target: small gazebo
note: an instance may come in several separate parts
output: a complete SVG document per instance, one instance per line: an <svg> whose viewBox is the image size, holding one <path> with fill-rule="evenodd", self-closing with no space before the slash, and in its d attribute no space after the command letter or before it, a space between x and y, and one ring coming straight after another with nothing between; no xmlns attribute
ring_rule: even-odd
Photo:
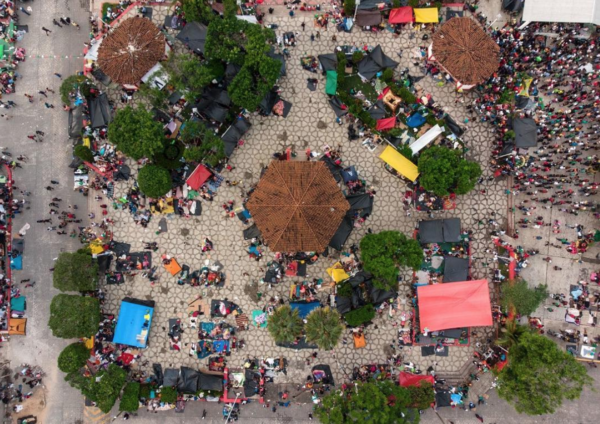
<svg viewBox="0 0 600 424"><path fill-rule="evenodd" d="M455 81L458 89L469 89L487 80L499 67L499 47L472 18L464 17L454 17L443 24L441 28L433 35L432 42L428 50L428 60L437 62L439 66L451 75Z"/></svg>
<svg viewBox="0 0 600 424"><path fill-rule="evenodd" d="M165 56L165 36L149 19L138 17L132 17L122 22L103 40L98 52L98 67L114 81L121 84L135 85L139 83L143 76Z"/></svg>
<svg viewBox="0 0 600 424"><path fill-rule="evenodd" d="M251 214L265 241L274 252L321 252L325 250L350 206L324 162L275 161L271 163L262 177L246 205Z"/></svg>

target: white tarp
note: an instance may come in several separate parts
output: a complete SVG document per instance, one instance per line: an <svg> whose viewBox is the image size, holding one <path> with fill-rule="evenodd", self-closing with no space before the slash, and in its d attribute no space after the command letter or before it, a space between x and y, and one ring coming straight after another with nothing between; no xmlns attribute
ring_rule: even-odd
<svg viewBox="0 0 600 424"><path fill-rule="evenodd" d="M589 23L600 24L600 0L525 0L523 15L523 21L542 22Z"/></svg>
<svg viewBox="0 0 600 424"><path fill-rule="evenodd" d="M409 146L412 151L414 156L416 154L439 136L443 131L441 127L437 124L429 130L422 136L411 144Z"/></svg>
<svg viewBox="0 0 600 424"><path fill-rule="evenodd" d="M88 60L97 61L98 57L98 51L101 44L102 44L103 38L100 38L96 40L94 44L93 43L85 56L85 59Z"/></svg>
<svg viewBox="0 0 600 424"><path fill-rule="evenodd" d="M144 83L150 83L154 88L163 89L166 85L168 81L168 76L160 63L158 63L150 69L140 80ZM152 81L149 80L153 77Z"/></svg>
<svg viewBox="0 0 600 424"><path fill-rule="evenodd" d="M258 24L258 22L255 15L236 15L236 18L246 21L253 24Z"/></svg>

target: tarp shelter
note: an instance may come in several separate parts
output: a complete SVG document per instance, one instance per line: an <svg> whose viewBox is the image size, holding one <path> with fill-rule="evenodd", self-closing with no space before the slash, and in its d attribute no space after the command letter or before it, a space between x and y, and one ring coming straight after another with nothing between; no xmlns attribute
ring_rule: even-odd
<svg viewBox="0 0 600 424"><path fill-rule="evenodd" d="M421 221L419 223L419 239L421 243L436 243L449 242L454 243L460 241L460 237L461 223L459 218L448 218L448 219Z"/></svg>
<svg viewBox="0 0 600 424"><path fill-rule="evenodd" d="M254 224L249 227L245 229L244 228L243 235L245 240L251 240L251 239L260 237L261 235L260 231L256 225L257 224Z"/></svg>
<svg viewBox="0 0 600 424"><path fill-rule="evenodd" d="M342 179L341 172L343 168L339 165L334 162L329 156L325 155L323 155L320 159L320 161L324 162L334 178L336 182L340 182Z"/></svg>
<svg viewBox="0 0 600 424"><path fill-rule="evenodd" d="M25 318L10 318L9 323L8 330L8 334L11 335L26 335L26 329L27 319Z"/></svg>
<svg viewBox="0 0 600 424"><path fill-rule="evenodd" d="M366 26L376 26L380 24L383 20L380 10L357 10L355 21L356 25L365 27Z"/></svg>
<svg viewBox="0 0 600 424"><path fill-rule="evenodd" d="M452 133L459 137L464 133L464 129L458 125L454 119L449 115L444 115L444 120Z"/></svg>
<svg viewBox="0 0 600 424"><path fill-rule="evenodd" d="M335 95L337 90L337 72L335 71L327 71L326 74L326 86L325 88L326 94L331 95Z"/></svg>
<svg viewBox="0 0 600 424"><path fill-rule="evenodd" d="M358 10L363 10L382 9L386 9L390 7L392 3L391 0L363 0L357 5Z"/></svg>
<svg viewBox="0 0 600 424"><path fill-rule="evenodd" d="M390 13L388 22L391 24L397 24L413 22L413 12L412 7L408 6L404 6L406 7L402 7L396 8L391 10Z"/></svg>
<svg viewBox="0 0 600 424"><path fill-rule="evenodd" d="M335 113L337 117L341 117L346 115L348 113L348 109L346 105L344 105L338 97L334 96L329 101L330 106L331 106Z"/></svg>
<svg viewBox="0 0 600 424"><path fill-rule="evenodd" d="M166 387L173 387L178 385L179 377L179 370L172 368L167 368L164 372L163 381L163 385Z"/></svg>
<svg viewBox="0 0 600 424"><path fill-rule="evenodd" d="M400 372L399 379L399 383L401 387L419 386L423 380L424 381L431 383L432 387L435 383L435 380L433 376L429 375L418 375L407 372Z"/></svg>
<svg viewBox="0 0 600 424"><path fill-rule="evenodd" d="M68 134L70 138L76 138L81 137L81 133L83 128L83 105L79 105L71 109L70 108L68 119Z"/></svg>
<svg viewBox="0 0 600 424"><path fill-rule="evenodd" d="M373 285L371 280L367 280L366 284L369 290L369 295L371 302L375 307L379 307L383 303L391 299L397 298L399 292L392 290L387 290L379 288Z"/></svg>
<svg viewBox="0 0 600 424"><path fill-rule="evenodd" d="M448 283L453 282L457 282L466 281L468 277L469 260L464 258L458 258L450 256L444 256L444 267L443 282Z"/></svg>
<svg viewBox="0 0 600 424"><path fill-rule="evenodd" d="M535 121L531 118L515 118L512 122L513 130L515 134L515 145L520 148L524 148L535 147L537 144L537 127Z"/></svg>
<svg viewBox="0 0 600 424"><path fill-rule="evenodd" d="M419 174L417 166L412 162L404 156L399 153L396 149L388 145L378 158L382 159L385 162L400 174L409 180L413 182L416 180Z"/></svg>
<svg viewBox="0 0 600 424"><path fill-rule="evenodd" d="M98 51L104 39L104 37L99 37L101 38L95 40L94 44L92 44L85 55L85 60L96 61L98 60Z"/></svg>
<svg viewBox="0 0 600 424"><path fill-rule="evenodd" d="M394 115L393 117L381 119L377 120L376 129L379 131L388 130L394 128L396 124L396 118Z"/></svg>
<svg viewBox="0 0 600 424"><path fill-rule="evenodd" d="M318 55L318 59L324 74L328 71L333 71L337 70L337 57L335 53L330 53L332 54L326 54Z"/></svg>
<svg viewBox="0 0 600 424"><path fill-rule="evenodd" d="M89 106L91 124L92 128L98 128L103 127L109 124L113 120L112 112L108 97L106 93L103 93L97 97L88 99L88 108Z"/></svg>
<svg viewBox="0 0 600 424"><path fill-rule="evenodd" d="M16 311L23 312L25 311L27 306L26 303L26 297L21 295L22 296L16 297L12 297L10 300L10 307L12 311Z"/></svg>
<svg viewBox="0 0 600 424"><path fill-rule="evenodd" d="M192 173L186 180L187 185L193 190L198 191L210 177L212 174L204 165L200 164L196 168Z"/></svg>
<svg viewBox="0 0 600 424"><path fill-rule="evenodd" d="M435 400L436 408L442 407L446 407L451 406L451 394L449 391L445 390L437 390L435 394Z"/></svg>
<svg viewBox="0 0 600 424"><path fill-rule="evenodd" d="M367 213L371 213L373 206L374 201L374 197L366 193L359 193L350 195L346 196L346 198L349 202L351 211L362 210Z"/></svg>
<svg viewBox="0 0 600 424"><path fill-rule="evenodd" d="M208 374L200 372L199 375L198 390L208 390L215 391L219 392L223 390L223 377L216 375Z"/></svg>
<svg viewBox="0 0 600 424"><path fill-rule="evenodd" d="M119 315L113 338L113 343L142 348L146 347L154 309L154 302L128 298L124 298L121 304Z"/></svg>
<svg viewBox="0 0 600 424"><path fill-rule="evenodd" d="M417 292L419 311L420 328L430 331L438 331L453 328L492 326L490 295L487 280L474 280L447 284L428 285L418 287Z"/></svg>
<svg viewBox="0 0 600 424"><path fill-rule="evenodd" d="M293 311L294 310L298 310L299 315L301 318L305 318L314 310L321 306L319 302L293 302L289 304Z"/></svg>
<svg viewBox="0 0 600 424"><path fill-rule="evenodd" d="M196 393L198 389L198 382L200 373L198 371L191 368L182 366L180 369L179 379L177 388L179 392L188 393Z"/></svg>
<svg viewBox="0 0 600 424"><path fill-rule="evenodd" d="M384 118L387 114L385 106L382 100L378 100L366 111L368 112L372 119L377 120Z"/></svg>
<svg viewBox="0 0 600 424"><path fill-rule="evenodd" d="M206 26L198 22L188 22L185 26L179 33L176 37L180 41L194 52L197 53L204 54L205 50L205 45L208 31Z"/></svg>
<svg viewBox="0 0 600 424"><path fill-rule="evenodd" d="M176 259L172 258L169 263L164 265L165 269L173 276L177 275L182 269Z"/></svg>
<svg viewBox="0 0 600 424"><path fill-rule="evenodd" d="M341 266L342 265L338 262L331 267L326 270L327 274L337 283L345 280L349 278L350 277L344 270Z"/></svg>
<svg viewBox="0 0 600 424"><path fill-rule="evenodd" d="M435 140L439 135L443 133L443 129L437 124L431 128L424 134L418 139L409 145L409 147L414 155L415 155L429 144Z"/></svg>
<svg viewBox="0 0 600 424"><path fill-rule="evenodd" d="M239 142L243 136L249 129L251 125L247 119L243 117L238 117L235 121L227 130L221 137L224 143L225 147L225 154L229 157L233 152L237 146Z"/></svg>
<svg viewBox="0 0 600 424"><path fill-rule="evenodd" d="M258 21L255 15L236 15L236 18L242 20L243 20L252 24L258 24Z"/></svg>
<svg viewBox="0 0 600 424"><path fill-rule="evenodd" d="M340 224L340 225L335 233L329 243L329 247L331 247L339 251L341 251L344 245L351 233L353 229L353 224L350 218L345 217Z"/></svg>
<svg viewBox="0 0 600 424"><path fill-rule="evenodd" d="M330 366L325 364L320 364L313 366L312 371L314 381L318 382L322 382L325 384L335 385L334 378Z"/></svg>
<svg viewBox="0 0 600 424"><path fill-rule="evenodd" d="M112 254L108 253L106 254L98 255L97 257L97 261L100 275L104 275L110 268L110 265L113 257Z"/></svg>
<svg viewBox="0 0 600 424"><path fill-rule="evenodd" d="M364 58L358 64L358 73L364 78L368 80L372 79L379 72L387 68L395 68L399 64L384 54L380 45L378 45Z"/></svg>
<svg viewBox="0 0 600 424"><path fill-rule="evenodd" d="M600 0L528 0L525 2L522 21L543 22L591 23L600 25Z"/></svg>
<svg viewBox="0 0 600 424"><path fill-rule="evenodd" d="M439 23L439 15L438 10L435 6L431 8L418 8L414 9L415 22L420 23Z"/></svg>

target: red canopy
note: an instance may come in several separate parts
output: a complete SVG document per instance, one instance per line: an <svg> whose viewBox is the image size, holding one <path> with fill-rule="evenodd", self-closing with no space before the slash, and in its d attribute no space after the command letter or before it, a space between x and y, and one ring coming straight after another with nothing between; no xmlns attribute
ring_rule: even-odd
<svg viewBox="0 0 600 424"><path fill-rule="evenodd" d="M388 23L392 24L397 24L404 23L413 22L413 12L412 7L408 6L404 7L401 7L393 9L390 12Z"/></svg>
<svg viewBox="0 0 600 424"><path fill-rule="evenodd" d="M492 326L492 319L489 289L487 280L474 280L462 282L438 284L418 287L418 299L420 326L422 332L426 328L430 331L436 331L455 328L482 326Z"/></svg>
<svg viewBox="0 0 600 424"><path fill-rule="evenodd" d="M377 123L376 128L378 131L395 128L394 127L396 123L396 117L389 117L391 118L386 118L377 120Z"/></svg>
<svg viewBox="0 0 600 424"><path fill-rule="evenodd" d="M213 174L203 165L199 165L188 178L186 182L188 186L192 189L197 191L210 177Z"/></svg>
<svg viewBox="0 0 600 424"><path fill-rule="evenodd" d="M433 386L435 383L434 377L430 375L416 375L411 373L405 372L400 372L399 382L402 387L416 386L420 385L420 382L424 380L430 382Z"/></svg>

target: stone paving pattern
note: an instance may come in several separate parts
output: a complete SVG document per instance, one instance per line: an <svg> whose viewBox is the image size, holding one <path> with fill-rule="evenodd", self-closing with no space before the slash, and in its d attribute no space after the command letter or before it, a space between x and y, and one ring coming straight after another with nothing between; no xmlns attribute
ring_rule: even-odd
<svg viewBox="0 0 600 424"><path fill-rule="evenodd" d="M327 101L324 77L302 70L299 57L332 52L336 45L351 45L360 39L360 45L381 45L385 53L397 60L396 52L405 51L396 72L407 66L412 76L423 76L422 68L413 65L412 51L416 46L426 46L419 33L411 38L412 31L406 31L396 39L388 30L376 34L355 28L352 33L322 30L320 39L310 41L312 13L295 17L266 15L267 23L276 23L278 36L286 31L299 32L298 45L289 49L292 57L287 60L287 75L279 81L282 97L294 104L288 118L251 116L252 128L245 137L245 144L235 151L230 162L236 169L223 175L226 179L241 181L238 187L221 186L213 203L203 202L203 215L189 219L168 216L168 232L155 236L160 216L155 216L147 229L135 225L128 212L111 210L110 217L116 220L113 239L132 243L132 252L143 248L142 241L157 241L160 249L153 256L153 264L160 264L160 255L166 253L195 269L200 268L207 257L201 255L199 244L205 236L214 242L215 249L208 257L223 263L228 282L223 289L208 289L177 285L176 280L159 267L160 280L155 286L138 276L120 286L107 286L106 312L118 314L121 299L126 296L155 300L156 308L148 347L143 353L145 361L162 363L163 367L206 365L206 361L189 357L186 348L179 352L169 350L167 330L169 318L186 318L187 303L202 294L207 300L227 298L240 305L245 313L262 308L265 303L255 304L244 292L244 287L264 276L264 268L273 255L268 249L260 263L247 258L242 232L245 227L237 218L226 218L221 205L228 200L235 200L237 206L241 205L241 188L247 189L257 182L261 168L270 162L272 154L292 145L301 157L306 148L323 153L323 146L341 146L344 165L354 165L362 178L376 189L374 212L362 228L354 230L345 247L358 242L370 227L374 232L393 229L411 236L419 219L428 219L426 213L414 211L409 218L402 208L402 200L406 187L403 182L385 171L381 160L362 146L360 141L348 142L346 127L335 124L335 116ZM506 214L505 184L501 182L489 182L468 195L458 198L456 210L435 213L435 218L461 217L463 229L473 230L472 251L482 260L473 260L472 278L491 278L492 259L481 252L492 247L485 227L476 224L496 213L496 219L503 220ZM354 350L350 337L347 345L338 345L334 352L319 352L318 362L330 363L338 380L355 365L385 361L389 345L396 340L396 328L392 327L392 320L385 315L366 330L367 348ZM246 341L246 348L232 353L229 361L232 366L239 366L246 356L271 357L285 356L291 363L290 382L304 377L308 369L304 361L312 351L297 351L276 347L267 331L253 328L237 334ZM437 372L454 376L471 359L472 347L451 347L449 357L421 358L420 347L405 347L402 352L406 361L412 361L424 369L436 362ZM463 138L469 150L466 157L481 163L485 178L492 174L488 164L493 139L489 125L471 122ZM460 123L467 117L464 107L472 94L464 95L465 103L455 103L456 94L452 85L438 86L438 82L427 76L418 83ZM270 290L265 286L259 287L264 299L277 295L287 300L291 281L302 279L285 277L281 284ZM331 255L308 267L309 277L328 278L324 270L335 262L336 257ZM168 10L154 6L153 20L161 24ZM319 78L317 92L310 92L306 86L306 78ZM126 193L130 183L116 183L115 196ZM183 343L197 342L193 329L183 334ZM118 91L112 86L108 91L117 101ZM325 287L320 294L325 301L330 289ZM400 288L401 297L410 291L407 285ZM307 22L307 30L303 32L300 25L303 20ZM404 281L410 281L411 275L405 272ZM90 197L91 209L98 207ZM337 44L330 40L335 33ZM496 291L489 283L493 296ZM133 164L132 170L137 171L137 165Z"/></svg>

